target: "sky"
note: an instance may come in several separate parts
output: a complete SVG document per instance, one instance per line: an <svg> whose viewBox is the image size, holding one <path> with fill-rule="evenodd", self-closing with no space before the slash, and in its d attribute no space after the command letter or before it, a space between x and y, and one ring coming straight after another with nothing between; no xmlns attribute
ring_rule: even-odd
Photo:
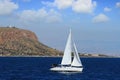
<svg viewBox="0 0 120 80"><path fill-rule="evenodd" d="M70 27L72 30L72 34L76 44L77 48L80 53L97 53L115 55L119 55L120 57L120 36L119 38L120 32L120 0L0 0L0 26L6 27L7 26L15 26L19 28L30 30L34 32L37 36L40 42L41 42L53 48L60 50L64 50L69 31Z"/></svg>

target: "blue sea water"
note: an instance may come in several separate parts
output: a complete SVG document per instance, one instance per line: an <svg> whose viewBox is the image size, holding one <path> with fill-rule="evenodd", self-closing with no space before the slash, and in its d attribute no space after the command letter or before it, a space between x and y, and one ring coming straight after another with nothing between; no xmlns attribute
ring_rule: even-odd
<svg viewBox="0 0 120 80"><path fill-rule="evenodd" d="M82 73L64 73L53 72L49 70L51 66L51 64L56 63L60 63L61 59L61 58L42 57L41 57L0 57L0 80L120 80L120 58L83 58L81 59L84 67L84 69Z"/></svg>

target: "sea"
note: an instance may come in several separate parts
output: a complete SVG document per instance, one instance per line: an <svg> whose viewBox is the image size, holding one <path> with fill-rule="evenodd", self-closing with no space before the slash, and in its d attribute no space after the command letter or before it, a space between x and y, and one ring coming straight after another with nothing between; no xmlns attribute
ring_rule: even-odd
<svg viewBox="0 0 120 80"><path fill-rule="evenodd" d="M0 57L0 80L120 80L120 58L81 58L82 63L84 68L82 73L71 73L59 72L55 72L48 70L51 68L51 64L56 63L60 63L61 61L61 57L58 58L54 57Z"/></svg>

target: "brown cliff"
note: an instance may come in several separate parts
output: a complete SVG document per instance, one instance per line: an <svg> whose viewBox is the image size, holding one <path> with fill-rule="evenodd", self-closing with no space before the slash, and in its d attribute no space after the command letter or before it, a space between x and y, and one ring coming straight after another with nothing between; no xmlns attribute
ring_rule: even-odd
<svg viewBox="0 0 120 80"><path fill-rule="evenodd" d="M0 55L3 56L57 56L61 55L61 52L60 52L45 45L39 42L36 35L32 32L27 30L20 29L13 27L14 28L8 27L0 27Z"/></svg>

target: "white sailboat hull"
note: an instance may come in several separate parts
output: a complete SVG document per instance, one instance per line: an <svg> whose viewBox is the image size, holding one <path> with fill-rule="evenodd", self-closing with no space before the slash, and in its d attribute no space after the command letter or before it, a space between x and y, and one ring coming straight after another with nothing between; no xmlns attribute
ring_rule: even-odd
<svg viewBox="0 0 120 80"><path fill-rule="evenodd" d="M53 71L57 71L66 72L82 72L83 68L82 67L78 68L80 67L70 67L72 66L66 67L63 66L59 67L54 67L49 70Z"/></svg>

